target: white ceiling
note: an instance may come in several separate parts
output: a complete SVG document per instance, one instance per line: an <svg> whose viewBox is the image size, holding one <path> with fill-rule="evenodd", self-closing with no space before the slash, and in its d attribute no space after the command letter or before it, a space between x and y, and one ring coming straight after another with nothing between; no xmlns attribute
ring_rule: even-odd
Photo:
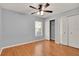
<svg viewBox="0 0 79 59"><path fill-rule="evenodd" d="M79 7L79 3L50 3L50 6L45 9L50 10L52 10L54 12L50 14L51 13L44 13L44 15L43 16L35 14L33 15L36 16L43 17L44 18L50 16L50 15L59 13L67 11L75 8ZM1 7L7 9L18 12L32 14L30 13L37 11L31 8L29 8L29 4L30 5L37 7L38 7L38 3L3 3L1 4L0 5Z"/></svg>

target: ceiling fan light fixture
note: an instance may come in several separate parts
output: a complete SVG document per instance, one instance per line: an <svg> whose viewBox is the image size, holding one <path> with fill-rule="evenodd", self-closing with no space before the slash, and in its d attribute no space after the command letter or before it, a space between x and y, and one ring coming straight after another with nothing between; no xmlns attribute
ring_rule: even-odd
<svg viewBox="0 0 79 59"><path fill-rule="evenodd" d="M42 11L39 13L42 15L44 15L44 12Z"/></svg>
<svg viewBox="0 0 79 59"><path fill-rule="evenodd" d="M37 15L44 15L44 12L42 11L38 12L37 11Z"/></svg>

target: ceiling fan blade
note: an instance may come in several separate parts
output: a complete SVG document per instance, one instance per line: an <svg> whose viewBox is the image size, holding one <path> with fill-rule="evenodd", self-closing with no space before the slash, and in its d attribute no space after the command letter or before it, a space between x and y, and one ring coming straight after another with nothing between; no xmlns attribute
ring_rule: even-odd
<svg viewBox="0 0 79 59"><path fill-rule="evenodd" d="M36 7L30 6L29 5L30 8L37 9Z"/></svg>
<svg viewBox="0 0 79 59"><path fill-rule="evenodd" d="M45 8L46 8L51 4L47 3L45 4Z"/></svg>
<svg viewBox="0 0 79 59"><path fill-rule="evenodd" d="M44 12L52 13L54 11L44 10Z"/></svg>
<svg viewBox="0 0 79 59"><path fill-rule="evenodd" d="M40 4L38 9L41 10L42 10L42 4Z"/></svg>

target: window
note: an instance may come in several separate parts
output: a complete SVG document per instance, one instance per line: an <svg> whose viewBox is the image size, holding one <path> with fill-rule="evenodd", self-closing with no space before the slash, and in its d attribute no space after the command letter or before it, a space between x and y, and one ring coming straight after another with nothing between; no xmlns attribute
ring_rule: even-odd
<svg viewBox="0 0 79 59"><path fill-rule="evenodd" d="M42 36L42 22L40 21L35 21L35 36Z"/></svg>

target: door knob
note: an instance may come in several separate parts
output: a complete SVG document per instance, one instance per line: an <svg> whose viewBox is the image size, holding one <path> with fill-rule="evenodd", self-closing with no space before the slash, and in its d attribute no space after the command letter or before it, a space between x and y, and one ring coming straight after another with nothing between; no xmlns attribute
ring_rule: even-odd
<svg viewBox="0 0 79 59"><path fill-rule="evenodd" d="M72 34L72 32L69 33Z"/></svg>
<svg viewBox="0 0 79 59"><path fill-rule="evenodd" d="M64 33L65 35L65 32Z"/></svg>

